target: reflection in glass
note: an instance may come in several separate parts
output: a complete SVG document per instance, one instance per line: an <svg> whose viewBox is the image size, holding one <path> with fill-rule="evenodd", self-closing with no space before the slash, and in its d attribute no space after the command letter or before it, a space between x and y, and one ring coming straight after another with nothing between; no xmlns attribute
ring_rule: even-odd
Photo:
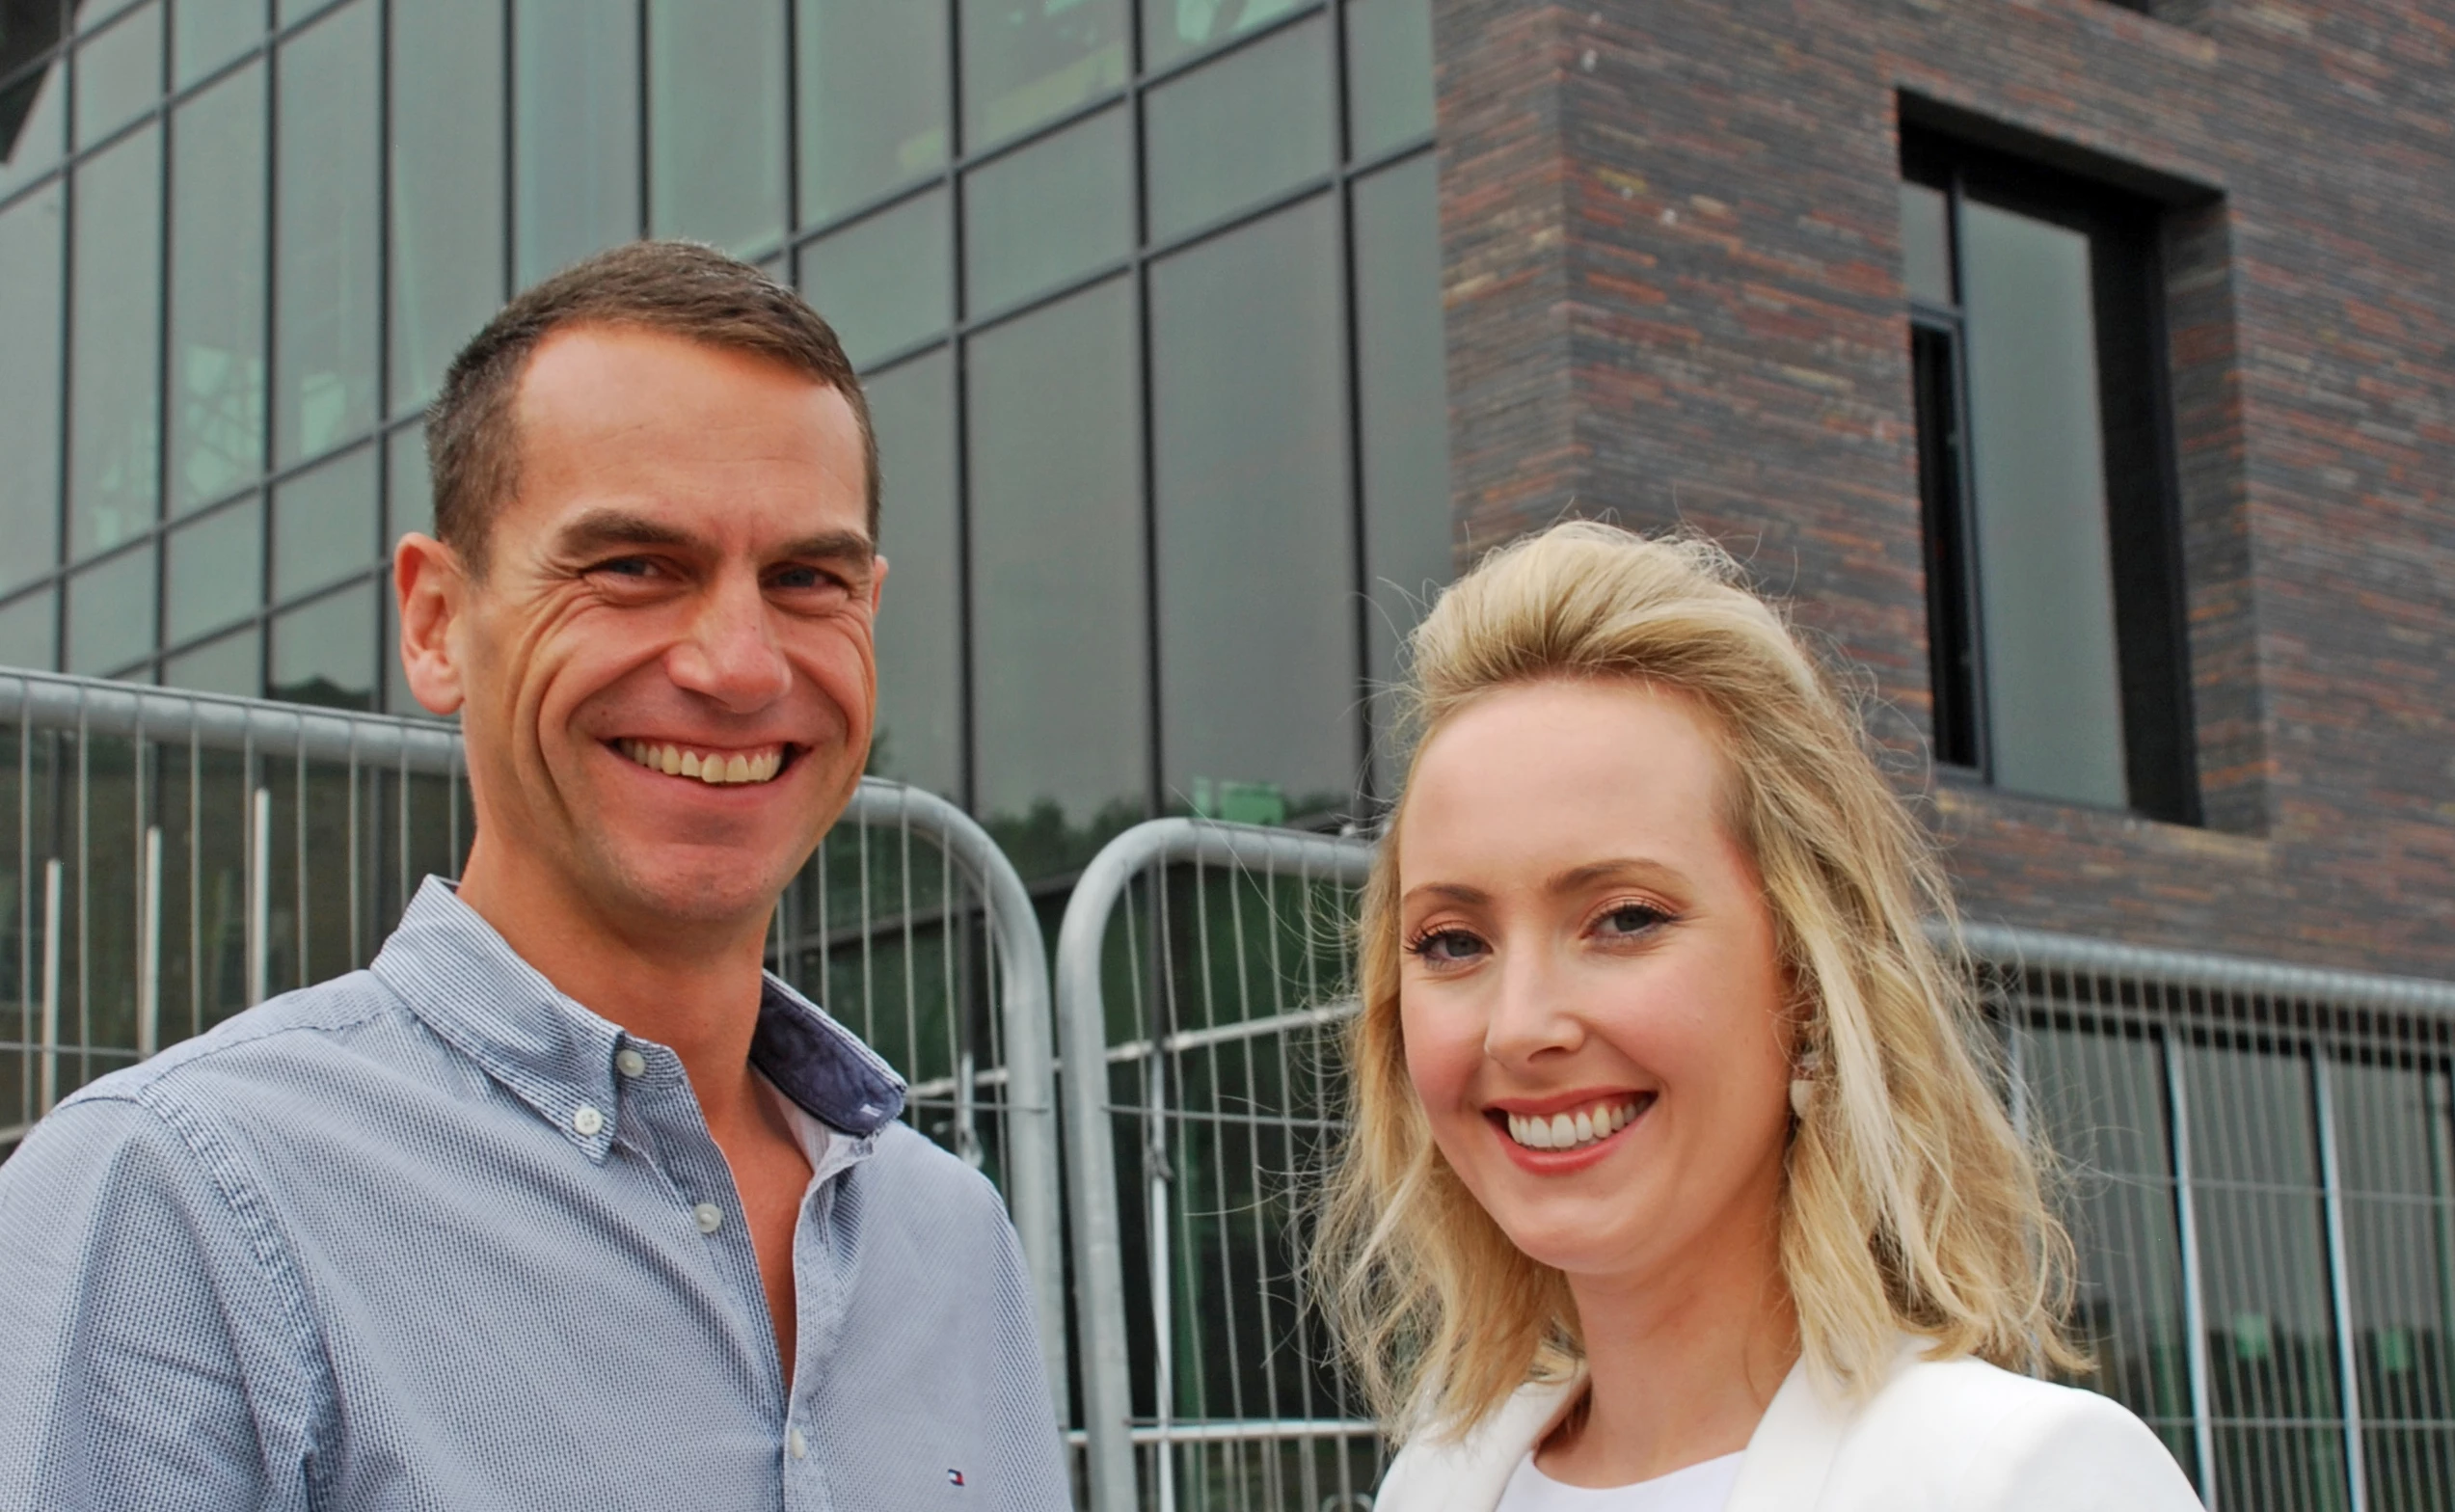
<svg viewBox="0 0 2455 1512"><path fill-rule="evenodd" d="M952 230L945 192L933 191L872 216L803 248L799 291L836 330L851 362L859 365L908 347L944 330L952 321Z"/></svg>
<svg viewBox="0 0 2455 1512"><path fill-rule="evenodd" d="M169 659L164 662L162 683L168 687L250 697L261 696L263 692L260 632L253 625Z"/></svg>
<svg viewBox="0 0 2455 1512"><path fill-rule="evenodd" d="M948 7L940 2L879 5L876 0L797 0L800 212L805 225L832 219L903 184L942 169L949 152Z"/></svg>
<svg viewBox="0 0 2455 1512"><path fill-rule="evenodd" d="M376 418L377 340L382 307L379 288L376 9L361 3L337 12L284 44L279 57L278 93L276 439L278 458L285 463L318 455L373 424Z"/></svg>
<svg viewBox="0 0 2455 1512"><path fill-rule="evenodd" d="M970 173L965 179L967 301L973 315L992 311L1127 256L1134 243L1132 146L1127 115L1122 107L1096 116Z"/></svg>
<svg viewBox="0 0 2455 1512"><path fill-rule="evenodd" d="M986 333L967 352L976 732L976 806L1028 877L1081 866L1106 834L1143 817L1146 787L1147 655L1135 363L1135 310L1129 284L1115 281Z"/></svg>
<svg viewBox="0 0 2455 1512"><path fill-rule="evenodd" d="M1431 0L1348 0L1342 10L1346 19L1350 149L1355 158L1365 158L1433 132L1435 123L1435 78L1432 55Z"/></svg>
<svg viewBox="0 0 2455 1512"><path fill-rule="evenodd" d="M1336 222L1333 202L1324 197L1178 255L1156 266L1151 276L1153 435L1157 509L1164 774L1171 797L1209 809L1201 795L1276 788L1292 815L1344 807L1356 780L1354 569L1344 439Z"/></svg>
<svg viewBox="0 0 2455 1512"><path fill-rule="evenodd" d="M67 671L101 676L116 673L151 651L155 642L155 548L148 543L84 571L68 580Z"/></svg>
<svg viewBox="0 0 2455 1512"><path fill-rule="evenodd" d="M2118 665L2088 238L2078 231L1975 202L1963 202L1960 226L1975 516L1995 782L2009 790L2112 807L2124 806L2128 789Z"/></svg>
<svg viewBox="0 0 2455 1512"><path fill-rule="evenodd" d="M183 89L261 40L266 27L264 0L176 0L173 14L173 45L175 87Z"/></svg>
<svg viewBox="0 0 2455 1512"><path fill-rule="evenodd" d="M269 695L291 702L360 711L373 709L376 631L379 609L373 583L328 596L273 621Z"/></svg>
<svg viewBox="0 0 2455 1512"><path fill-rule="evenodd" d="M253 64L178 107L174 122L169 490L173 514L221 498L256 477L262 470L264 423L264 79L262 67Z"/></svg>
<svg viewBox="0 0 2455 1512"><path fill-rule="evenodd" d="M1160 69L1202 48L1240 36L1302 7L1306 0L1143 0L1142 35L1145 70Z"/></svg>
<svg viewBox="0 0 2455 1512"><path fill-rule="evenodd" d="M503 295L501 0L424 0L391 8L391 365L390 404L395 416L415 409L433 396L451 356L492 314Z"/></svg>
<svg viewBox="0 0 2455 1512"><path fill-rule="evenodd" d="M960 22L962 61L964 150L976 152L1125 85L1128 74L1126 0L961 0Z"/></svg>
<svg viewBox="0 0 2455 1512"><path fill-rule="evenodd" d="M387 495L390 521L383 542L386 556L403 534L414 531L431 535L433 526L432 489L422 427L412 425L392 432L386 442L388 474Z"/></svg>
<svg viewBox="0 0 2455 1512"><path fill-rule="evenodd" d="M515 285L523 286L604 248L633 239L639 233L637 173L638 29L633 9L590 0L515 0L515 173L514 189Z"/></svg>
<svg viewBox="0 0 2455 1512"><path fill-rule="evenodd" d="M0 607L0 665L45 670L56 668L57 607L53 591L46 589Z"/></svg>
<svg viewBox="0 0 2455 1512"><path fill-rule="evenodd" d="M75 175L71 340L70 553L73 560L106 549L148 527L157 516L157 400L161 159L159 131L148 127L84 163Z"/></svg>
<svg viewBox="0 0 2455 1512"><path fill-rule="evenodd" d="M167 538L166 607L166 641L175 645L212 628L252 614L262 602L263 567L262 505L253 498L170 533Z"/></svg>
<svg viewBox="0 0 2455 1512"><path fill-rule="evenodd" d="M649 0L651 233L705 241L741 255L776 241L785 230L786 55L783 8L773 0Z"/></svg>
<svg viewBox="0 0 2455 1512"><path fill-rule="evenodd" d="M1287 29L1150 92L1145 96L1149 233L1161 241L1332 170L1337 152L1324 20L1316 19Z"/></svg>
<svg viewBox="0 0 2455 1512"><path fill-rule="evenodd" d="M377 554L376 448L363 447L279 486L274 499L273 578L275 598L283 600L365 569Z"/></svg>
<svg viewBox="0 0 2455 1512"><path fill-rule="evenodd" d="M959 799L961 723L960 615L958 602L961 558L958 524L951 356L942 349L876 376L865 385L879 448L883 485L880 544L892 567L877 625L878 714L869 770Z"/></svg>
<svg viewBox="0 0 2455 1512"><path fill-rule="evenodd" d="M1452 573L1445 372L1435 167L1430 155L1417 155L1355 183L1353 191L1357 353L1371 675L1377 688L1396 685L1398 644ZM1385 793L1394 785L1396 750L1376 748ZM1391 729L1393 710L1376 708L1375 734Z"/></svg>
<svg viewBox="0 0 2455 1512"><path fill-rule="evenodd" d="M1953 304L1949 199L1943 191L1922 184L1903 181L1900 187L1904 285L1911 298L1946 308Z"/></svg>
<svg viewBox="0 0 2455 1512"><path fill-rule="evenodd" d="M38 69L31 69L0 88L0 194L8 193L56 166L63 150L66 122L66 67L57 62Z"/></svg>
<svg viewBox="0 0 2455 1512"><path fill-rule="evenodd" d="M9 459L0 469L0 591L40 576L58 562L63 195L54 184L0 211L0 458Z"/></svg>
<svg viewBox="0 0 2455 1512"><path fill-rule="evenodd" d="M162 93L163 38L160 7L148 3L103 30L81 39L74 55L76 93L76 140L80 148L94 145L156 103Z"/></svg>

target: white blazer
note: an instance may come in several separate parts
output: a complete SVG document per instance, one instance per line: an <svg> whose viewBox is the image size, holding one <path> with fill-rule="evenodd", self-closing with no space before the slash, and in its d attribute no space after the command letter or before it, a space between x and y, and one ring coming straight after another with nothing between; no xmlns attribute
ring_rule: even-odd
<svg viewBox="0 0 2455 1512"><path fill-rule="evenodd" d="M1725 1512L2197 1512L2201 1503L2164 1444L2133 1414L2103 1396L2017 1375L1973 1359L1934 1361L1922 1358L1926 1340L1906 1339L1885 1382L1863 1402L1844 1402L1812 1378L1803 1362L1789 1373L1751 1437ZM1417 1436L1394 1459L1374 1500L1375 1512L1493 1512L1518 1461L1549 1433L1582 1387L1577 1383L1526 1387L1459 1439Z"/></svg>

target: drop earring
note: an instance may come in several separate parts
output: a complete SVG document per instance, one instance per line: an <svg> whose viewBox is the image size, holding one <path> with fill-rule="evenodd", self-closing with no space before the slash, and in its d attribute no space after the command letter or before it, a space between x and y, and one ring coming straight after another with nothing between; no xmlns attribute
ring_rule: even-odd
<svg viewBox="0 0 2455 1512"><path fill-rule="evenodd" d="M1802 1121L1807 1119L1810 1102L1821 1064L1821 1052L1812 1049L1801 1053L1789 1085L1789 1099L1794 1119Z"/></svg>

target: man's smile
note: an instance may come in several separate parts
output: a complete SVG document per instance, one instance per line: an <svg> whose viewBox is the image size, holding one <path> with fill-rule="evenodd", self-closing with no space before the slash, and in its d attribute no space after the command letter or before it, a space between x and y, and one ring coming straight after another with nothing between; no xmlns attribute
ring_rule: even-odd
<svg viewBox="0 0 2455 1512"><path fill-rule="evenodd" d="M781 742L732 750L628 738L607 742L630 760L656 772L707 785L762 784L772 780L789 764L796 747Z"/></svg>

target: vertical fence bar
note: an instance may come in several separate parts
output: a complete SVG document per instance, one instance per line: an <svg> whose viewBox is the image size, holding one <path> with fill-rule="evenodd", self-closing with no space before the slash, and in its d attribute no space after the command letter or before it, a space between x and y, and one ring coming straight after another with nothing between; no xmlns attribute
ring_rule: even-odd
<svg viewBox="0 0 2455 1512"><path fill-rule="evenodd" d="M2324 1041L2311 1047L2319 1160L2323 1190L2331 1298L2336 1336L2336 1355L2351 1512L2366 1512L2368 1502L2357 1350L2344 1217L2344 1196L2339 1161L2332 1058Z"/></svg>
<svg viewBox="0 0 2455 1512"><path fill-rule="evenodd" d="M47 1115L57 1103L60 1003L60 920L64 863L56 856L44 862L43 942L38 1102L38 1115Z"/></svg>
<svg viewBox="0 0 2455 1512"><path fill-rule="evenodd" d="M2204 1290L2193 1181L2190 1100L2172 1018L2169 1012L2161 1040L2171 1115L2171 1135L2184 1299L2186 1346L2195 1447L2199 1463L2200 1496L2209 1512L2217 1512L2219 1504L2218 1469L2214 1441Z"/></svg>
<svg viewBox="0 0 2455 1512"><path fill-rule="evenodd" d="M246 913L245 917L247 1003L250 1007L264 1001L269 993L270 814L271 796L269 788L258 786L253 790L248 815L249 844Z"/></svg>
<svg viewBox="0 0 2455 1512"><path fill-rule="evenodd" d="M160 940L162 829L158 824L146 827L140 871L141 903L138 923L138 1051L140 1058L148 1058L160 1049Z"/></svg>

